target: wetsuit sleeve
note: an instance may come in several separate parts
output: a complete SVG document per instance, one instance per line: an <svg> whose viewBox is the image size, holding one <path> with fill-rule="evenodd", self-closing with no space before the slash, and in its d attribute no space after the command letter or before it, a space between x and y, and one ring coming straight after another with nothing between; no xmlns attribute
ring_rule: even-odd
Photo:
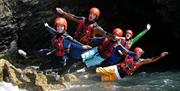
<svg viewBox="0 0 180 91"><path fill-rule="evenodd" d="M165 56L156 56L158 57L154 57L146 59L139 59L138 62L135 62L135 67L132 68L134 69L130 72L133 72L141 66L145 64L147 64L152 63L157 61L163 57ZM166 53L166 55L167 55L167 54Z"/></svg>
<svg viewBox="0 0 180 91"><path fill-rule="evenodd" d="M141 38L141 37L147 33L148 29L146 29L143 31L135 37L133 38L131 43L130 46L130 47Z"/></svg>
<svg viewBox="0 0 180 91"><path fill-rule="evenodd" d="M152 63L157 61L163 57L160 56L156 56L158 57L153 57L149 59L145 59L141 61L141 65Z"/></svg>
<svg viewBox="0 0 180 91"><path fill-rule="evenodd" d="M66 32L62 35L66 38L66 39L76 44L83 46L83 44L79 42L71 36Z"/></svg>
<svg viewBox="0 0 180 91"><path fill-rule="evenodd" d="M83 19L83 17L77 16L74 15L66 12L65 11L62 15L67 18L78 23L81 22L79 21Z"/></svg>
<svg viewBox="0 0 180 91"><path fill-rule="evenodd" d="M137 56L137 54L133 52L128 50L120 44L121 45L119 45L114 49L118 51L119 50L123 53L130 56Z"/></svg>
<svg viewBox="0 0 180 91"><path fill-rule="evenodd" d="M77 16L73 14L69 14L74 18L75 18L79 20L82 20L84 18L81 16Z"/></svg>
<svg viewBox="0 0 180 91"><path fill-rule="evenodd" d="M66 41L64 43L64 47L67 48L68 48L69 43L71 43L71 47L73 48L82 49L83 47L81 45L71 41L72 40L67 39L63 40Z"/></svg>
<svg viewBox="0 0 180 91"><path fill-rule="evenodd" d="M49 26L46 26L47 29L50 34L53 35L58 33L55 29Z"/></svg>
<svg viewBox="0 0 180 91"><path fill-rule="evenodd" d="M64 49L67 49L69 44L72 42L68 41L70 40L64 39Z"/></svg>
<svg viewBox="0 0 180 91"><path fill-rule="evenodd" d="M72 42L72 47L82 49L84 48L80 45Z"/></svg>
<svg viewBox="0 0 180 91"><path fill-rule="evenodd" d="M97 35L96 34L106 37L110 39L113 39L113 35L107 32L101 27L96 23L94 23L93 26L94 31L93 36Z"/></svg>

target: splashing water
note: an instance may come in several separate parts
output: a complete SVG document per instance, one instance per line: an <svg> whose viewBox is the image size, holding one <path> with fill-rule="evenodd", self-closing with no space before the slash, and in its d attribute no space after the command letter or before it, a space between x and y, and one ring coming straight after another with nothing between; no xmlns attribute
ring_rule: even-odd
<svg viewBox="0 0 180 91"><path fill-rule="evenodd" d="M150 73L142 72L140 73L134 74L133 76L129 76L117 81L113 82L101 82L100 79L96 79L98 78L96 74L84 73L76 73L81 80L81 82L77 84L72 85L70 88L68 88L61 90L57 90L60 91L179 91L180 87L180 72L158 72Z"/></svg>
<svg viewBox="0 0 180 91"><path fill-rule="evenodd" d="M159 72L149 73L143 72L132 75L134 76L129 76L117 81L111 82L101 82L99 77L96 74L84 72L79 72L81 73L75 73L79 78L81 81L80 83L76 83L72 84L69 88L58 90L55 91L179 91L180 87L180 72ZM16 86L12 85L11 83L1 82L0 83L0 91L27 91L29 90L20 89Z"/></svg>
<svg viewBox="0 0 180 91"><path fill-rule="evenodd" d="M19 89L18 86L15 86L10 83L2 82L0 82L0 91L28 91L24 89Z"/></svg>

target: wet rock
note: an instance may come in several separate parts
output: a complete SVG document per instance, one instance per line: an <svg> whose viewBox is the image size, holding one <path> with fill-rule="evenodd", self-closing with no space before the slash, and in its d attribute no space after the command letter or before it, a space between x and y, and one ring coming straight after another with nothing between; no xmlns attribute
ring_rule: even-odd
<svg viewBox="0 0 180 91"><path fill-rule="evenodd" d="M71 83L74 82L79 82L79 80L75 75L69 74L65 74L64 79L69 82Z"/></svg>
<svg viewBox="0 0 180 91"><path fill-rule="evenodd" d="M0 12L0 18L3 18L7 16L12 16L11 10L8 8L7 2L4 2L4 0L0 0L0 10L1 14ZM6 22L2 22L1 21L1 25L4 23L4 26Z"/></svg>
<svg viewBox="0 0 180 91"><path fill-rule="evenodd" d="M55 10L55 8L59 2L58 0L38 0L20 0L16 3L18 3L17 7L18 7L16 12L18 12L18 14L16 16L19 21L20 22L17 22L19 29L19 31L17 32L19 36L18 42L19 46L18 47L23 50L28 51L26 50L30 51L37 50L41 48L49 47L48 41L50 36L49 37L48 32L45 28L43 24L46 22L47 22L50 24L52 24L55 17L57 17L56 13L54 12Z"/></svg>
<svg viewBox="0 0 180 91"><path fill-rule="evenodd" d="M28 45L32 45L31 49L32 48L36 48L41 44L43 44L38 40L43 40L43 38L47 39L47 31L45 34L45 29L43 25L44 22L52 23L54 19L56 16L53 9L55 9L59 3L59 1L57 0L14 0L0 0L0 24L0 51L2 51L9 48L12 41L17 39L16 37L17 33L19 37L20 35L19 43L18 41L19 47L20 47L24 49L30 49ZM31 40L33 35L33 41L28 41ZM39 41L40 43L40 44L36 42ZM45 39L44 42L46 41Z"/></svg>
<svg viewBox="0 0 180 91"><path fill-rule="evenodd" d="M4 81L13 83L15 85L19 86L21 88L26 89L32 91L48 91L55 90L67 87L70 87L71 83L79 81L74 75L70 74L68 74L60 78L59 81L55 82L55 80L53 80L54 75L53 73L48 75L46 73L46 75L41 72L38 72L37 70L29 68L21 69L17 68L10 63L6 60L2 59L0 59L0 81Z"/></svg>
<svg viewBox="0 0 180 91"><path fill-rule="evenodd" d="M10 82L17 85L22 83L21 82L17 77L18 76L20 76L21 70L16 68L11 64L7 61L2 59L0 61L0 75L1 73L0 81L4 81L2 80Z"/></svg>
<svg viewBox="0 0 180 91"><path fill-rule="evenodd" d="M10 46L11 40L12 42L15 38L15 33L17 30L17 24L15 23L16 21L13 15L13 11L12 7L14 6L14 1L11 1L11 3L9 3L9 0L0 0L0 13L1 11L0 16L0 22L1 20L0 25L0 33L1 31L0 36L1 36L0 39L0 51L2 51L6 49Z"/></svg>

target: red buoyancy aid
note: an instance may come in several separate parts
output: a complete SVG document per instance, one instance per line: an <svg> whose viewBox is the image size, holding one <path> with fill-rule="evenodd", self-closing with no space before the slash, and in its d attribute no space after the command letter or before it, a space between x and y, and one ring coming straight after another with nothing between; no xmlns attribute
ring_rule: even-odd
<svg viewBox="0 0 180 91"><path fill-rule="evenodd" d="M121 39L121 43L126 49L130 49L131 40L127 41L126 39Z"/></svg>
<svg viewBox="0 0 180 91"><path fill-rule="evenodd" d="M92 35L92 31L91 31L93 27L93 24L88 24L90 25L85 26L85 18L81 19L83 20L80 20L77 30L75 34L75 36L79 36L80 35L81 37L80 33L82 32L83 36L80 40L80 41L84 43L88 43L91 37L94 37ZM82 29L83 31L81 31Z"/></svg>
<svg viewBox="0 0 180 91"><path fill-rule="evenodd" d="M62 37L56 38L57 36L55 34L52 40L52 46L56 48L56 50L55 55L58 56L64 56L65 55L64 42L64 38Z"/></svg>
<svg viewBox="0 0 180 91"><path fill-rule="evenodd" d="M141 64L140 62L137 62L133 64L129 69L129 70L126 71L127 74L130 75L138 68L142 65Z"/></svg>
<svg viewBox="0 0 180 91"><path fill-rule="evenodd" d="M78 36L81 31L83 27L85 22L85 18L83 16L82 20L79 21L79 24L77 29L75 33L75 36Z"/></svg>
<svg viewBox="0 0 180 91"><path fill-rule="evenodd" d="M112 54L114 50L114 46L116 45L117 41L109 40L110 39L106 40L103 42L104 43L100 45L99 48L100 54L104 57L110 57Z"/></svg>
<svg viewBox="0 0 180 91"><path fill-rule="evenodd" d="M125 60L124 61L126 64L130 65L134 63L134 57L131 57Z"/></svg>
<svg viewBox="0 0 180 91"><path fill-rule="evenodd" d="M132 57L125 60L125 61L117 65L121 67L123 71L125 71L127 75L131 75L135 70L141 66L141 63L139 62L134 62L134 57Z"/></svg>

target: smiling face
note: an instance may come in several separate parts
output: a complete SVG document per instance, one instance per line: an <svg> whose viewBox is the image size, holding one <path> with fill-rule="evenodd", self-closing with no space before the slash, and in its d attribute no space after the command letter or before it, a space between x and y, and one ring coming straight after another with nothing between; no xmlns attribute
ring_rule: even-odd
<svg viewBox="0 0 180 91"><path fill-rule="evenodd" d="M125 36L126 39L129 39L133 36L129 33L126 33Z"/></svg>
<svg viewBox="0 0 180 91"><path fill-rule="evenodd" d="M96 14L92 13L89 13L88 20L91 21L95 21L96 17L97 17Z"/></svg>
<svg viewBox="0 0 180 91"><path fill-rule="evenodd" d="M55 22L55 26L56 30L58 33L62 33L66 31L67 29L67 22L65 18L59 17L60 18L56 18Z"/></svg>
<svg viewBox="0 0 180 91"><path fill-rule="evenodd" d="M60 24L62 25L57 25L56 28L58 33L62 33L66 30L65 29L64 25Z"/></svg>
<svg viewBox="0 0 180 91"><path fill-rule="evenodd" d="M137 52L137 58L140 58L144 53L145 52Z"/></svg>

